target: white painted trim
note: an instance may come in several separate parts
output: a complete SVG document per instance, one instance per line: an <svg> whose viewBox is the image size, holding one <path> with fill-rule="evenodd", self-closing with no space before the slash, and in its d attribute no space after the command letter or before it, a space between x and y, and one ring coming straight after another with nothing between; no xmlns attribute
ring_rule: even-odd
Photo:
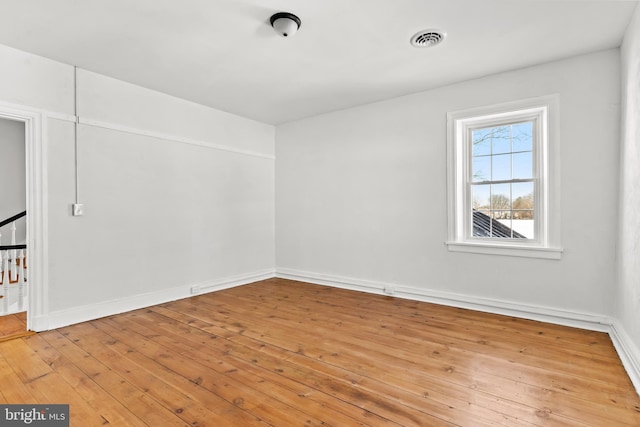
<svg viewBox="0 0 640 427"><path fill-rule="evenodd" d="M213 149L245 155L268 159L275 160L275 156L250 150L239 149L234 147L218 144L211 142L192 139L164 133L147 130L120 125L103 121L83 118L79 118L79 124L121 132L160 139L168 141L194 145Z"/></svg>
<svg viewBox="0 0 640 427"><path fill-rule="evenodd" d="M451 251L473 253L554 259L560 259L562 255L560 236L559 169L560 165L559 136L559 95L555 94L447 113L447 178L448 238L446 243ZM521 241L509 240L508 244L497 239L474 239L469 237L471 224L467 214L471 212L469 187L470 154L467 141L469 130L479 126L490 126L518 119L534 120L537 124L533 129L540 143L534 146L534 171L536 210L536 239ZM538 248L551 250L546 253L532 250Z"/></svg>
<svg viewBox="0 0 640 427"><path fill-rule="evenodd" d="M29 296L27 312L27 328L37 331L47 329L45 320L48 310L48 240L47 159L46 116L40 111L32 109L15 108L13 104L0 103L0 118L23 122L25 127L25 151L27 230L27 245L29 253L29 283L28 288Z"/></svg>
<svg viewBox="0 0 640 427"><path fill-rule="evenodd" d="M633 342L620 323L616 320L614 320L611 325L610 332L609 332L611 339L624 367L628 374L639 396L640 396L640 350Z"/></svg>
<svg viewBox="0 0 640 427"><path fill-rule="evenodd" d="M200 294L231 288L274 277L274 269L268 269L247 274L199 283L188 284L158 291L121 298L72 308L49 313L48 320L49 330L108 316L143 308L193 296L190 289L194 286L199 286L201 290Z"/></svg>
<svg viewBox="0 0 640 427"><path fill-rule="evenodd" d="M49 118L72 122L76 121L75 120L75 116L63 113L56 112L32 107L24 105L11 103L4 101L0 101L0 111L20 111L24 113L33 114L39 115L44 117L45 116Z"/></svg>
<svg viewBox="0 0 640 427"><path fill-rule="evenodd" d="M464 242L446 242L449 251L456 252L475 253L521 257L560 260L563 252L563 248L535 247L528 247L505 245Z"/></svg>
<svg viewBox="0 0 640 427"><path fill-rule="evenodd" d="M73 123L75 123L76 117L77 116L72 115L59 113L49 112L44 112L43 114L46 118L51 119Z"/></svg>
<svg viewBox="0 0 640 427"><path fill-rule="evenodd" d="M276 277L295 280L382 295L391 295L396 297L498 314L540 321L567 326L604 332L609 332L610 321L608 317L594 314L568 311L555 308L536 306L506 301L485 298L434 290L401 286L393 284L349 278L283 268L277 268Z"/></svg>

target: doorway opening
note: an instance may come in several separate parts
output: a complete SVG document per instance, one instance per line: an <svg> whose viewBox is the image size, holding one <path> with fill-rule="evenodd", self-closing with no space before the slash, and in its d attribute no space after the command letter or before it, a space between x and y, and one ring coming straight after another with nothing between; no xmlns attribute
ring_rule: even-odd
<svg viewBox="0 0 640 427"><path fill-rule="evenodd" d="M22 110L0 104L0 339L47 329L46 318L48 304L45 296L46 286L45 273L47 240L45 231L46 221L45 179L46 175L46 150L41 132L42 113Z"/></svg>
<svg viewBox="0 0 640 427"><path fill-rule="evenodd" d="M26 206L26 155L25 122L1 118L0 123L0 340L22 335L27 332L28 282L28 261Z"/></svg>

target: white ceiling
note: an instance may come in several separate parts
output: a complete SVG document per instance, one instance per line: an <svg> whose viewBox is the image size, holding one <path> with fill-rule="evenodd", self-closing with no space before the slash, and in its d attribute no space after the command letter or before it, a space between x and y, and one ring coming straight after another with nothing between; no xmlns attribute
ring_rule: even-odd
<svg viewBox="0 0 640 427"><path fill-rule="evenodd" d="M275 124L509 70L580 54L619 46L636 1L452 0L65 0L0 0L0 43L259 121ZM269 26L269 17L278 10L296 13L302 20L301 30L293 37L281 38ZM433 48L416 49L408 41L415 32L433 27L447 32L446 42Z"/></svg>

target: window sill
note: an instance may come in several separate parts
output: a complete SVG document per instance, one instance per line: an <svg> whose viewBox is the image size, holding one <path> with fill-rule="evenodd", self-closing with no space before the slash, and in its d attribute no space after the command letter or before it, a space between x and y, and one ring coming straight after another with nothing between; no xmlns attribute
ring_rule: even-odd
<svg viewBox="0 0 640 427"><path fill-rule="evenodd" d="M538 247L529 247L514 245L498 245L482 243L458 242L446 242L449 251L455 252L474 253L493 255L547 259L558 260L562 258L563 248Z"/></svg>

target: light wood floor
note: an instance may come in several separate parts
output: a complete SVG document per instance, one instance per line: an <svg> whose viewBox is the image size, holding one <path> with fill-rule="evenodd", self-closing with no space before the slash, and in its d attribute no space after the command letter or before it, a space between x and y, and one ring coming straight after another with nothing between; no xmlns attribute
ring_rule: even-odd
<svg viewBox="0 0 640 427"><path fill-rule="evenodd" d="M19 313L2 316L0 316L0 342L6 340L12 339L30 334L27 329L27 325L26 312Z"/></svg>
<svg viewBox="0 0 640 427"><path fill-rule="evenodd" d="M271 278L266 281L157 306L0 343L0 403L70 403L72 426L112 425L117 426L360 426L640 426L640 402L606 334L512 318Z"/></svg>

